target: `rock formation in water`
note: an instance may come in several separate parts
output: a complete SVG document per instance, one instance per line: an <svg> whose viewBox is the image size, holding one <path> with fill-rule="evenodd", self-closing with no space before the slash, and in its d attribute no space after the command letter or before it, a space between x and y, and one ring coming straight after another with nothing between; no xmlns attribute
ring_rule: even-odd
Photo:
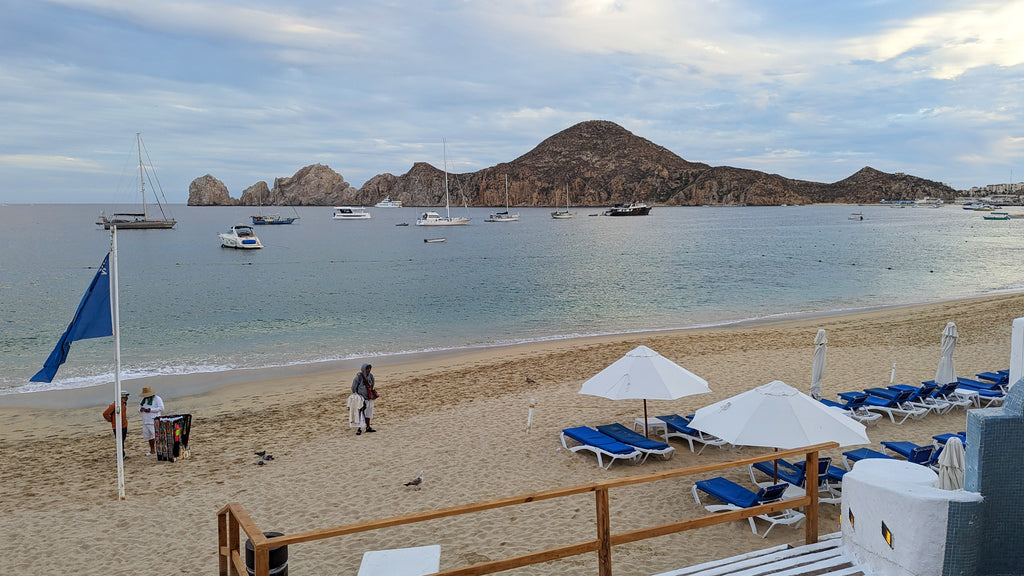
<svg viewBox="0 0 1024 576"><path fill-rule="evenodd" d="M551 136L519 158L471 173L449 174L451 205L499 206L505 203L505 177L508 177L510 203L515 206L548 206L565 205L567 188L571 205L604 206L636 200L658 205L767 205L823 203L868 203L883 200L912 200L928 196L952 201L957 192L945 184L903 174L888 174L866 167L850 177L832 184L796 180L753 170L691 162L609 121L585 121ZM240 203L255 206L259 195L250 192L260 184L264 185L263 205L371 205L386 197L401 201L407 206L435 206L444 204L444 171L419 161L405 175L380 174L369 179L359 190L348 185L340 174L321 164L305 167L290 178L277 178L270 192L262 182L245 190ZM199 205L206 196L199 196L194 203L190 188L189 205Z"/></svg>
<svg viewBox="0 0 1024 576"><path fill-rule="evenodd" d="M188 205L209 206L229 206L238 205L239 201L230 197L228 189L223 182L209 174L204 175L204 176L197 178L190 183L189 190Z"/></svg>

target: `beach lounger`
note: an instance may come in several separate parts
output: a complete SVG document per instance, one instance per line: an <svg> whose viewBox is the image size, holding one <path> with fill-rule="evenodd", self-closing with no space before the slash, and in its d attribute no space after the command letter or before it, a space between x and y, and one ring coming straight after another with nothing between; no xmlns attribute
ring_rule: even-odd
<svg viewBox="0 0 1024 576"><path fill-rule="evenodd" d="M959 386L959 382L952 382L943 385L939 385L931 398L944 401L950 404L950 410L954 407L961 407L966 409L975 404L971 398L956 393ZM923 384L934 383L934 380L921 382Z"/></svg>
<svg viewBox="0 0 1024 576"><path fill-rule="evenodd" d="M644 454L634 447L616 440L596 430L585 426L563 429L560 436L563 447L575 453L582 450L587 450L596 454L600 468L607 469L618 459L626 459L636 464ZM567 437L579 444L571 447L566 442ZM603 459L608 458L608 464L604 466Z"/></svg>
<svg viewBox="0 0 1024 576"><path fill-rule="evenodd" d="M992 406L997 406L1001 404L1005 398L1005 394L1002 389L997 387L993 389L989 387L980 388L974 385L977 381L958 378L955 395L965 400L969 400L972 405L976 407L986 408Z"/></svg>
<svg viewBox="0 0 1024 576"><path fill-rule="evenodd" d="M934 448L932 445L924 446L918 445L914 443L905 441L881 441L884 450L891 452L904 458L909 462L918 464L927 465L932 461Z"/></svg>
<svg viewBox="0 0 1024 576"><path fill-rule="evenodd" d="M748 508L777 501L781 499L789 485L785 483L771 485L754 492L732 481L722 477L717 477L696 482L691 489L696 503L703 506L710 512L737 510ZM765 538L772 528L779 524L790 525L798 525L805 517L803 513L793 509L788 509L777 512L756 515L756 517L769 522L769 526L761 536ZM703 492L724 503L715 505L703 505L700 499L699 492ZM758 534L753 516L748 519L753 534Z"/></svg>
<svg viewBox="0 0 1024 576"><path fill-rule="evenodd" d="M868 448L859 448L854 450L845 452L843 454L844 465L847 470L851 470L853 466L857 461L874 458L883 459L894 459L893 457L881 452Z"/></svg>
<svg viewBox="0 0 1024 576"><path fill-rule="evenodd" d="M596 427L598 431L618 441L632 446L639 450L643 453L642 464L651 455L657 455L666 460L671 459L675 452L675 448L664 442L649 439L642 434L636 432L619 423L600 425Z"/></svg>
<svg viewBox="0 0 1024 576"><path fill-rule="evenodd" d="M874 425L882 418L882 414L869 411L864 408L864 404L869 394L863 393L849 392L851 393L842 393L837 396L844 402L837 402L823 398L819 400L824 405L841 410L848 416L867 426Z"/></svg>
<svg viewBox="0 0 1024 576"><path fill-rule="evenodd" d="M968 387L981 390L988 390L1004 392L1004 388L998 384L991 382L987 382L958 376L957 381L961 387Z"/></svg>
<svg viewBox="0 0 1024 576"><path fill-rule="evenodd" d="M939 388L932 380L931 382L923 382L920 387L916 387L906 384L897 384L888 386L889 389L896 391L912 391L911 396L905 401L910 405L923 408L927 411L933 411L938 414L945 414L953 408L952 404L944 399L938 399L933 396Z"/></svg>
<svg viewBox="0 0 1024 576"><path fill-rule="evenodd" d="M805 460L800 460L792 463L782 459L759 462L748 465L748 470L752 483L762 487L775 483L775 479L788 483L801 488L806 488ZM829 476L829 470L831 466L831 457L819 457L818 484L819 493L827 494L819 497L819 502L836 504L840 503L840 494L832 485L832 480ZM755 470L771 480L766 483L758 480ZM840 472L838 468L835 477L841 482L841 478L845 471Z"/></svg>
<svg viewBox="0 0 1024 576"><path fill-rule="evenodd" d="M702 444L701 450L695 452L699 455L708 445L722 447L729 443L721 439L689 427L691 418L684 417L677 414L670 414L656 417L665 423L666 429L664 436L666 443L672 438L680 438L688 442L691 452L694 452L694 442L698 442Z"/></svg>
<svg viewBox="0 0 1024 576"><path fill-rule="evenodd" d="M1000 371L995 372L984 372L976 374L977 379L991 382L997 385L1006 387L1009 383L1009 379L1008 372L1004 374Z"/></svg>
<svg viewBox="0 0 1024 576"><path fill-rule="evenodd" d="M954 433L946 433L932 436L934 443L936 447L943 446L950 438L955 437L959 437L962 442L966 443L966 432L964 431Z"/></svg>
<svg viewBox="0 0 1024 576"><path fill-rule="evenodd" d="M888 415L894 424L901 424L908 418L920 419L928 413L929 409L909 404L908 399L914 394L910 390L892 390L888 388L880 388L876 387L863 390L870 395L865 402L865 409L879 412ZM896 415L903 415L897 423Z"/></svg>

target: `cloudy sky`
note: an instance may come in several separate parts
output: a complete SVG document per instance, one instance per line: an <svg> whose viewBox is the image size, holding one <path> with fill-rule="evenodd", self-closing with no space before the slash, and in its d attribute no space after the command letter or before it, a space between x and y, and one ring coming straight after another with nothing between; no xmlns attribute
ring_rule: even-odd
<svg viewBox="0 0 1024 576"><path fill-rule="evenodd" d="M248 185L288 175L311 163L328 164L356 188L378 173L404 174L418 160L442 166L442 137L448 140L449 169L463 173L517 158L551 135L583 120L609 120L691 161L755 169L800 179L833 183L866 166L943 181L958 189L1024 179L1024 1L972 2L961 0L847 0L843 2L735 0L430 0L354 1L179 0L0 0L0 202L123 202L122 180L135 168L135 134L140 132L169 202L185 203L189 182L207 173L221 179L236 198Z"/></svg>

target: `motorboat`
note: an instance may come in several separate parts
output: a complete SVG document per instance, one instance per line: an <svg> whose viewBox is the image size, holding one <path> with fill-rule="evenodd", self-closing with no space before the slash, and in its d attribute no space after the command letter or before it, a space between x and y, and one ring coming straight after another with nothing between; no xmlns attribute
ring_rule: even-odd
<svg viewBox="0 0 1024 576"><path fill-rule="evenodd" d="M445 242L446 238L442 237L439 237L435 238L425 238L424 241L426 243L438 243Z"/></svg>
<svg viewBox="0 0 1024 576"><path fill-rule="evenodd" d="M333 212L332 218L336 220L371 219L371 214L362 207L335 206Z"/></svg>
<svg viewBox="0 0 1024 576"><path fill-rule="evenodd" d="M999 211L993 211L983 215L983 219L988 220L1007 220L1011 219L1009 212Z"/></svg>
<svg viewBox="0 0 1024 576"><path fill-rule="evenodd" d="M627 205L625 204L617 204L604 212L604 216L634 216L647 215L650 213L651 207L642 202L633 202Z"/></svg>
<svg viewBox="0 0 1024 576"><path fill-rule="evenodd" d="M278 214L269 214L265 215L261 214L251 216L252 223L255 225L281 225L292 224L299 216L291 217L285 217Z"/></svg>
<svg viewBox="0 0 1024 576"><path fill-rule="evenodd" d="M262 248L262 244L254 232L253 228L248 225L235 225L230 228L229 232L219 234L222 247L241 249L257 249Z"/></svg>
<svg viewBox="0 0 1024 576"><path fill-rule="evenodd" d="M859 212L854 212L849 215L848 218L850 220L860 221L864 220L864 216L863 213Z"/></svg>
<svg viewBox="0 0 1024 576"><path fill-rule="evenodd" d="M378 208L399 208L403 207L402 201L398 200L392 200L389 198L385 198L374 205Z"/></svg>

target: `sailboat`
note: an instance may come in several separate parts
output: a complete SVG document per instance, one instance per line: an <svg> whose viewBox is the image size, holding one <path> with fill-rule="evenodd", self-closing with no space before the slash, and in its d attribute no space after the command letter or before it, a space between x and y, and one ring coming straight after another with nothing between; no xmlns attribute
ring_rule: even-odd
<svg viewBox="0 0 1024 576"><path fill-rule="evenodd" d="M506 211L492 213L484 222L504 222L519 221L519 213L511 214L509 212L509 200L508 179L506 174L505 177L505 185L506 207Z"/></svg>
<svg viewBox="0 0 1024 576"><path fill-rule="evenodd" d="M140 187L142 199L142 213L116 212L108 219L102 212L96 224L101 225L108 231L113 224L119 229L172 229L177 221L165 214L163 205L155 192L153 194L161 215L159 219L150 217L146 201L145 181L151 171L155 180L155 172L150 161L148 168L143 164L141 151L142 147L141 134L137 133L137 140L139 167ZM164 195L161 187L160 196ZM159 179L156 183L159 187Z"/></svg>
<svg viewBox="0 0 1024 576"><path fill-rule="evenodd" d="M552 218L557 219L569 219L573 218L574 214L569 211L569 195L568 184L566 184L566 210L562 211L556 210L551 212Z"/></svg>
<svg viewBox="0 0 1024 576"><path fill-rule="evenodd" d="M446 216L442 217L435 211L424 211L416 221L416 226L446 226L465 225L469 223L472 218L466 217L450 217L450 210L446 150L446 141L443 141L444 153L444 184L446 204Z"/></svg>
<svg viewBox="0 0 1024 576"><path fill-rule="evenodd" d="M299 218L297 211L295 217L284 217L278 213L264 215L262 210L261 191L258 197L259 215L251 215L252 225L281 225L290 224ZM293 211L295 210L293 206Z"/></svg>

